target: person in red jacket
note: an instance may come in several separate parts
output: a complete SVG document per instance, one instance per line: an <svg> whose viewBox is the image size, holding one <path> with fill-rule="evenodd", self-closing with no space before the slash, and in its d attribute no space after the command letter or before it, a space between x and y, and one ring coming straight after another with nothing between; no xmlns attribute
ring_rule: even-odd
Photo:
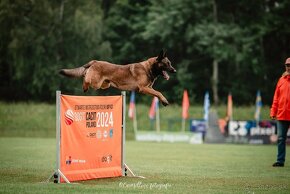
<svg viewBox="0 0 290 194"><path fill-rule="evenodd" d="M277 130L278 140L277 144L278 148L277 161L271 166L276 167L283 167L284 165L286 153L286 145L287 133L290 126L290 58L287 58L285 64L286 71L284 72L278 81L275 91L271 108L270 115L271 119L276 120L277 120Z"/></svg>

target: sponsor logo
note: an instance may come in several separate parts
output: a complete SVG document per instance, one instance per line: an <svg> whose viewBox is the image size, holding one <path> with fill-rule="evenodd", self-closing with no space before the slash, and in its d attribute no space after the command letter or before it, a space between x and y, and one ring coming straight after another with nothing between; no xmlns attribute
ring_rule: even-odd
<svg viewBox="0 0 290 194"><path fill-rule="evenodd" d="M71 156L66 156L66 165L70 165L72 161Z"/></svg>
<svg viewBox="0 0 290 194"><path fill-rule="evenodd" d="M85 120L85 112L74 112L73 110L69 109L68 108L64 115L65 117L65 121L66 125L71 125L74 121L79 122Z"/></svg>
<svg viewBox="0 0 290 194"><path fill-rule="evenodd" d="M97 139L101 139L102 135L101 130L97 130Z"/></svg>
<svg viewBox="0 0 290 194"><path fill-rule="evenodd" d="M108 163L112 162L112 155L107 155L102 157L102 162L104 163Z"/></svg>
<svg viewBox="0 0 290 194"><path fill-rule="evenodd" d="M89 132L87 135L87 137L94 138L96 138L96 133L94 132Z"/></svg>
<svg viewBox="0 0 290 194"><path fill-rule="evenodd" d="M113 129L110 129L109 134L110 138L114 137L113 136Z"/></svg>
<svg viewBox="0 0 290 194"><path fill-rule="evenodd" d="M72 110L70 109L68 109L65 113L65 122L67 125L71 125L73 123L74 119L74 114Z"/></svg>
<svg viewBox="0 0 290 194"><path fill-rule="evenodd" d="M70 156L66 156L65 159L66 157L65 161L66 165L70 165L76 163L80 163L78 164L85 163L86 163L86 160L82 159L72 159L72 157Z"/></svg>
<svg viewBox="0 0 290 194"><path fill-rule="evenodd" d="M104 138L107 138L108 137L108 133L107 130L104 130L103 135Z"/></svg>
<svg viewBox="0 0 290 194"><path fill-rule="evenodd" d="M103 141L110 138L113 138L114 130L115 129L111 129L109 130L99 130L91 132L88 132L86 135L86 137L91 138L95 138L99 140L103 140Z"/></svg>

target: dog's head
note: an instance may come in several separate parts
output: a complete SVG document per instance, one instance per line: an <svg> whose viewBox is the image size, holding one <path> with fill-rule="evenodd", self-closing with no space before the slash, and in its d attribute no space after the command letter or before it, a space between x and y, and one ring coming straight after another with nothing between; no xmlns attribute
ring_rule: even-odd
<svg viewBox="0 0 290 194"><path fill-rule="evenodd" d="M175 67L174 69L171 65L171 64L170 60L167 58L166 51L162 50L156 59L155 66L155 70L158 75L161 75L165 78L163 79L169 80L170 77L169 76L167 72L167 71L171 73L176 73Z"/></svg>

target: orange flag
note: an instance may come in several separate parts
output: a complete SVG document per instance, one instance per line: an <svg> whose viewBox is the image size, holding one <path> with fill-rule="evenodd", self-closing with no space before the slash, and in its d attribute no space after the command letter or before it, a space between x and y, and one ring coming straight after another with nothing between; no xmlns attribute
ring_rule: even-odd
<svg viewBox="0 0 290 194"><path fill-rule="evenodd" d="M183 96L182 107L182 117L183 119L187 119L189 117L188 113L189 105L190 107L188 94L187 90L184 90Z"/></svg>
<svg viewBox="0 0 290 194"><path fill-rule="evenodd" d="M232 110L233 104L232 97L231 93L228 94L227 107L227 116L230 121L232 118Z"/></svg>

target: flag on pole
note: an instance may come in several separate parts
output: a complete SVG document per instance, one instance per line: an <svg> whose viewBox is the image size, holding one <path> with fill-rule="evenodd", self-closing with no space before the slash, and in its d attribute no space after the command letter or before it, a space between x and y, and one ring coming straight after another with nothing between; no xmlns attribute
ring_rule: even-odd
<svg viewBox="0 0 290 194"><path fill-rule="evenodd" d="M232 97L231 93L228 94L227 107L227 115L226 115L228 119L228 120L232 120L232 113L233 115L232 111L233 105Z"/></svg>
<svg viewBox="0 0 290 194"><path fill-rule="evenodd" d="M205 94L204 99L204 120L207 121L208 121L208 119L210 104L209 93L208 90Z"/></svg>
<svg viewBox="0 0 290 194"><path fill-rule="evenodd" d="M261 94L259 90L257 91L256 100L256 108L254 117L256 121L260 121L260 117L262 104Z"/></svg>
<svg viewBox="0 0 290 194"><path fill-rule="evenodd" d="M184 90L182 104L182 117L183 119L187 119L189 117L188 113L189 105L190 107L188 94L187 90Z"/></svg>
<svg viewBox="0 0 290 194"><path fill-rule="evenodd" d="M160 132L160 122L159 107L159 101L157 97L154 97L152 101L152 102L149 112L149 117L151 121L151 125L153 121L153 120L155 117L156 115L156 131L159 132Z"/></svg>
<svg viewBox="0 0 290 194"><path fill-rule="evenodd" d="M149 118L153 120L155 118L156 112L159 107L159 101L157 97L154 97L152 101L152 102L149 112Z"/></svg>
<svg viewBox="0 0 290 194"><path fill-rule="evenodd" d="M132 119L134 118L135 104L135 91L133 91L131 92L130 101L128 113L128 117Z"/></svg>

